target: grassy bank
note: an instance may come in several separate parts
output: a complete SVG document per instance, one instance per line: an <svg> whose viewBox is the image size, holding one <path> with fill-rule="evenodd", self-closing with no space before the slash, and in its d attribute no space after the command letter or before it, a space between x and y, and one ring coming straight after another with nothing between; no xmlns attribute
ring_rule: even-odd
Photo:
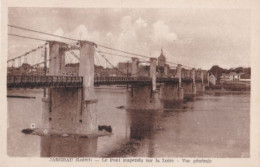
<svg viewBox="0 0 260 167"><path fill-rule="evenodd" d="M236 91L250 91L251 87L250 82L245 82L233 81L229 81L227 82L223 82L222 84L212 85L206 87L206 90L221 90Z"/></svg>

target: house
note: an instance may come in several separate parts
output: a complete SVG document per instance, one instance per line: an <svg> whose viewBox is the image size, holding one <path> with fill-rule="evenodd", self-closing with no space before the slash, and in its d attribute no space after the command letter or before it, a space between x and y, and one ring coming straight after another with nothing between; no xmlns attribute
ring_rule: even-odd
<svg viewBox="0 0 260 167"><path fill-rule="evenodd" d="M65 72L65 75L78 75L79 73L79 63L70 63L65 65L65 70L64 68Z"/></svg>
<svg viewBox="0 0 260 167"><path fill-rule="evenodd" d="M239 81L240 79L240 75L243 73L230 72L229 74L229 78L233 81Z"/></svg>
<svg viewBox="0 0 260 167"><path fill-rule="evenodd" d="M250 82L251 81L251 77L250 74L242 74L240 77L240 81L246 81Z"/></svg>
<svg viewBox="0 0 260 167"><path fill-rule="evenodd" d="M221 77L220 78L220 82L229 81L239 81L241 76L242 75L245 73L241 73L231 72L227 74L226 73L222 73Z"/></svg>
<svg viewBox="0 0 260 167"><path fill-rule="evenodd" d="M213 85L216 85L216 80L217 80L215 76L212 74L209 76L209 83Z"/></svg>

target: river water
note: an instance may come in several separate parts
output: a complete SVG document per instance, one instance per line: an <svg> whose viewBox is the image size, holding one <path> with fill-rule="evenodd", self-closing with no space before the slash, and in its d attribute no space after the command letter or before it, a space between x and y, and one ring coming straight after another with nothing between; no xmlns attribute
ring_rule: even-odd
<svg viewBox="0 0 260 167"><path fill-rule="evenodd" d="M126 106L127 98L127 93L125 88L112 86L114 87L101 87L94 89L98 98L97 108L99 125L112 125L114 135L89 139L79 138L43 137L33 135L26 135L20 132L23 128L36 127L41 124L41 111L43 91L42 89L12 90L8 90L8 95L16 95L31 96L36 98L8 98L8 139L7 148L9 156L36 157L66 156L67 157L213 157L219 158L226 157L249 157L250 147L249 141L250 137L250 96L249 92L210 92L197 96L195 101L187 101L177 106L165 101L161 110L130 109L118 106Z"/></svg>

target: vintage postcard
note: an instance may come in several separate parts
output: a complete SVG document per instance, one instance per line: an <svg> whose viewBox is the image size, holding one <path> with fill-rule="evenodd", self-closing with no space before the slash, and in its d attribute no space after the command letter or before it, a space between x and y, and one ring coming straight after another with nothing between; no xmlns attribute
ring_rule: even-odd
<svg viewBox="0 0 260 167"><path fill-rule="evenodd" d="M260 2L253 0L247 2L239 1L188 1L184 2L174 1L104 1L58 0L52 1L4 0L1 9L1 117L1 166L87 166L187 166L245 166L256 167L260 165L259 97L260 21Z"/></svg>

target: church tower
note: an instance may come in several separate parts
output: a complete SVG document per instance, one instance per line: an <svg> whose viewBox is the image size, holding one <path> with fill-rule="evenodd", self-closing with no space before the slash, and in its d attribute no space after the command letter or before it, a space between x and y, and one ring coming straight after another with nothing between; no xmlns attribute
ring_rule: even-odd
<svg viewBox="0 0 260 167"><path fill-rule="evenodd" d="M159 57L158 58L158 66L160 67L164 67L166 62L166 58L163 53L163 51L161 48L161 53Z"/></svg>

